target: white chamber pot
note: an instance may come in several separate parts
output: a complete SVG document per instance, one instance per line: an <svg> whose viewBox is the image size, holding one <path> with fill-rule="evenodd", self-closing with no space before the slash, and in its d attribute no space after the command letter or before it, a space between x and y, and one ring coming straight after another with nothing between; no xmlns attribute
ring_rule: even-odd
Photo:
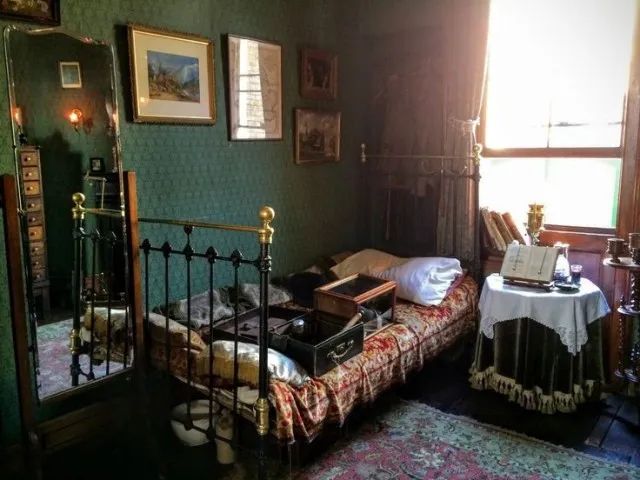
<svg viewBox="0 0 640 480"><path fill-rule="evenodd" d="M186 446L199 446L209 442L206 434L194 428L186 429L184 423L187 418L187 403L182 403L173 408L171 415L171 426L174 433L179 440ZM191 402L191 416L193 425L201 429L206 430L209 426L209 404L208 400L196 400ZM219 407L215 402L213 405L213 427L215 428Z"/></svg>

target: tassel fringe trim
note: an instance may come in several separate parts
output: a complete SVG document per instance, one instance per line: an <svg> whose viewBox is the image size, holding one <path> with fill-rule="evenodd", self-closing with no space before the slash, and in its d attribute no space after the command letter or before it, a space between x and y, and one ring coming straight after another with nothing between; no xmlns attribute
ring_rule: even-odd
<svg viewBox="0 0 640 480"><path fill-rule="evenodd" d="M575 411L578 405L584 403L589 399L593 398L597 389L595 380L586 380L583 385L574 384L572 393L568 393L556 390L549 394L544 394L542 389L538 386L534 386L533 389L525 389L513 379L496 373L494 367L489 367L483 371L470 370L470 383L472 388L479 390L492 390L507 396L509 400L518 404L528 410L536 410L546 414L553 414L557 412L568 413Z"/></svg>

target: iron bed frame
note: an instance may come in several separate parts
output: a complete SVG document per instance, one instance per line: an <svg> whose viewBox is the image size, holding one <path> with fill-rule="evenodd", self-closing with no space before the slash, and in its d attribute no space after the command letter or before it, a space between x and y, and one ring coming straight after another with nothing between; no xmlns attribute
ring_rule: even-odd
<svg viewBox="0 0 640 480"><path fill-rule="evenodd" d="M402 239L394 238L391 226L392 194L398 190L408 190L407 185L413 185L423 179L439 190L436 198L431 198L433 206L437 209L444 196L444 183L449 180L454 189L468 181L474 186L470 216L474 218L475 227L472 232L474 249L472 257L460 259L477 281L481 280L482 272L480 253L480 217L479 198L480 166L482 159L482 145L477 143L472 146L470 155L399 154L392 153L384 154L369 154L364 143L360 145L360 163L368 169L366 180L369 193L369 241L373 248L379 246L384 250L394 250L398 255L413 256L437 255L436 244L428 246L420 245L417 250L401 245ZM376 218L376 194L384 193L383 234L381 239L377 231L380 226L380 218ZM459 209L457 196L454 196L453 223L456 224ZM463 163L459 169L454 169L449 165L453 162ZM453 230L454 247L457 241L457 230ZM399 180L403 186L399 188L394 180ZM436 218L436 230L439 223Z"/></svg>
<svg viewBox="0 0 640 480"><path fill-rule="evenodd" d="M95 325L95 295L83 292L81 281L85 254L91 258L90 267L92 282L91 289L95 294L96 251L103 243L109 248L119 241L112 233L102 234L95 229L89 232L85 231L85 216L89 214L100 216L126 218L125 234L128 251L129 280L126 288L131 297L125 315L125 353L129 350L128 334L130 320L134 338L134 363L141 403L138 408L150 407L149 385L151 336L149 331L150 295L150 275L153 261L158 260L163 273L165 317L165 332L166 376L171 378L170 356L171 352L168 309L171 287L171 258L180 258L186 271L187 345L187 376L183 380L186 384L187 415L183 423L187 430L193 429L206 435L210 441L217 440L231 444L235 449L245 449L254 452L240 443L238 399L238 300L236 295L233 319L235 328L234 342L234 367L232 389L233 436L229 439L216 435L213 423L213 407L216 402L222 407L229 407L219 401L213 379L212 335L209 335L209 380L206 392L209 404L208 427L203 429L194 424L191 408L192 390L203 392L202 384L197 388L194 379L191 338L194 329L191 320L191 308L193 264L199 261L207 265L206 282L208 286L210 311L208 326L211 332L214 326L213 312L214 264L229 265L233 271L233 282L237 293L239 285L239 270L244 265L254 267L259 275L259 333L258 398L253 408L258 444L257 452L258 478L267 479L267 455L269 424L268 379L267 359L268 355L268 306L269 282L272 263L271 252L274 230L271 224L276 213L268 205L259 210L260 226L247 226L174 219L138 218L135 188L135 176L130 172L125 178L126 211L83 207L84 195L80 193L73 194L74 244L74 274L73 278L74 306L73 327L70 344L72 357L71 370L75 383L80 375L85 375L89 381L94 379L91 366L89 372L83 372L79 365L80 345L79 332L83 307L92 318L89 354L93 358L93 336ZM259 253L256 259L248 259L236 248L230 255L222 255L212 246L198 252L192 245L192 235L195 229L226 231L255 234L258 238ZM160 230L166 234L173 227L181 227L185 242L182 248L174 248L168 240L155 241L149 238L139 241L139 223L168 227ZM107 302L107 365L110 361L111 301ZM86 253L85 244L88 240L93 253Z"/></svg>

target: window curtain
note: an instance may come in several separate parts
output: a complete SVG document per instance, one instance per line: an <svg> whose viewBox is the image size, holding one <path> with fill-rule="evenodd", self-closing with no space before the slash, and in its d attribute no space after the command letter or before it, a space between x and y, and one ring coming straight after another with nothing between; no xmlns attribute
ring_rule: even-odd
<svg viewBox="0 0 640 480"><path fill-rule="evenodd" d="M445 132L443 149L446 156L470 156L476 140L476 129L479 119L486 76L488 32L490 0L449 0L446 5L444 15L445 82L444 91ZM439 255L451 255L466 261L477 262L479 258L479 246L476 241L477 229L477 184L470 179L456 180L445 177L441 186L442 190L438 212L438 228L436 249ZM472 159L448 160L446 169L457 171L465 170L473 175L479 167Z"/></svg>

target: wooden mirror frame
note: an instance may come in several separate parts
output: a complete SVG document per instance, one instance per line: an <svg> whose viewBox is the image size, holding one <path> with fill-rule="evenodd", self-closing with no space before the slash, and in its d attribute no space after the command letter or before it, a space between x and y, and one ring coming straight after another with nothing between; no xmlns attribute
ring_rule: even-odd
<svg viewBox="0 0 640 480"><path fill-rule="evenodd" d="M112 424L124 408L130 408L131 403L124 405L119 401L123 396L111 397L100 405L93 400L83 408L44 422L38 422L38 408L29 347L30 337L25 319L27 314L25 299L24 275L20 221L17 197L17 185L15 175L0 175L0 207L2 211L9 297L18 395L21 432L20 468L29 474L29 478L41 478L40 466L43 454L81 440L105 429L117 428ZM145 361L145 347L142 326L142 301L140 285L139 241L138 228L136 177L134 172L123 172L126 240L128 252L127 261L131 279L128 285L132 325L134 332L134 346L135 364L120 375L115 375L95 382L95 387L107 387L114 384L116 379L135 382L135 388L126 390L124 395L131 395L140 400L140 388L143 384ZM76 394L86 393L87 388L70 391Z"/></svg>

